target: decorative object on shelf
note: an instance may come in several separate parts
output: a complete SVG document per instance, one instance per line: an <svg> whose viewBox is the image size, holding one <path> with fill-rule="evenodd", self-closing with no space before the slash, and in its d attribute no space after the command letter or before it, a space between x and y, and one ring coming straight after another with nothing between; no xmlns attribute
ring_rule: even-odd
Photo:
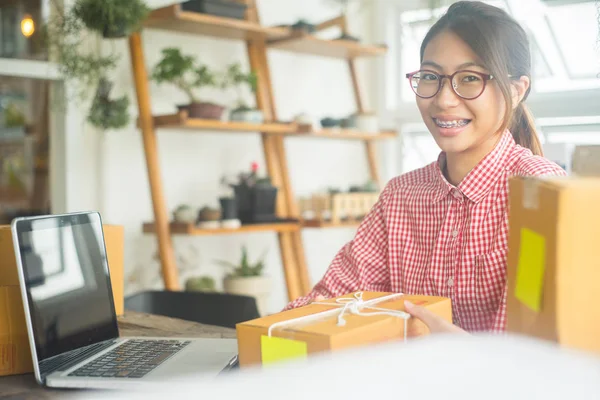
<svg viewBox="0 0 600 400"><path fill-rule="evenodd" d="M88 29L98 32L105 38L123 38L140 29L142 23L146 18L150 11L147 5L141 0L77 0L73 7L74 16L84 23Z"/></svg>
<svg viewBox="0 0 600 400"><path fill-rule="evenodd" d="M377 116L374 112L364 112L356 115L356 127L359 131L367 133L372 133L374 134L379 133L379 124Z"/></svg>
<svg viewBox="0 0 600 400"><path fill-rule="evenodd" d="M234 63L228 66L228 70L222 83L222 88L233 87L236 89L238 99L236 107L231 111L229 120L234 121L243 121L257 123L261 123L265 120L262 111L256 108L252 108L246 104L243 98L242 86L247 84L251 92L255 95L257 87L257 75L252 71L246 73L242 72L242 68L240 63Z"/></svg>
<svg viewBox="0 0 600 400"><path fill-rule="evenodd" d="M198 89L204 87L215 87L219 86L216 74L211 71L208 66L202 64L197 61L195 56L182 54L178 48L170 47L162 50L162 58L155 66L152 73L152 79L158 83L171 83L186 93L190 101L187 105L178 106L179 110L187 110L189 118L216 119L221 119L225 107L221 105L210 102L203 101L194 93L194 89Z"/></svg>
<svg viewBox="0 0 600 400"><path fill-rule="evenodd" d="M340 120L340 126L343 128L347 129L351 129L356 128L356 114L352 114Z"/></svg>
<svg viewBox="0 0 600 400"><path fill-rule="evenodd" d="M340 8L341 20L343 21L341 24L341 29L342 31L340 35L336 40L345 40L350 41L359 42L359 38L356 37L349 34L347 30L348 12L351 4L361 3L363 0L326 0L327 3L334 4Z"/></svg>
<svg viewBox="0 0 600 400"><path fill-rule="evenodd" d="M339 127L340 125L340 121L341 120L330 117L326 117L320 120L320 122L322 127L325 128L330 128Z"/></svg>
<svg viewBox="0 0 600 400"><path fill-rule="evenodd" d="M206 292L216 292L216 282L214 278L210 276L205 275L203 276L192 277L186 280L185 285L185 291Z"/></svg>
<svg viewBox="0 0 600 400"><path fill-rule="evenodd" d="M195 210L190 206L185 204L181 204L175 209L173 213L173 218L175 222L184 223L195 223L197 219L197 214Z"/></svg>
<svg viewBox="0 0 600 400"><path fill-rule="evenodd" d="M217 263L228 268L232 269L232 272L226 275L223 280L223 288L226 293L244 295L250 296L256 299L258 310L260 315L265 315L267 308L267 303L271 289L272 283L270 277L263 275L265 264L266 250L256 262L250 263L246 246L242 246L242 250L241 258L238 264L232 263L227 261L217 260Z"/></svg>
<svg viewBox="0 0 600 400"><path fill-rule="evenodd" d="M307 220L312 220L320 223L327 222L334 224L338 224L344 222L359 222L372 208L378 200L379 193L369 193L355 192L353 193L321 194L316 194L306 198L300 198L298 202L300 214Z"/></svg>
<svg viewBox="0 0 600 400"><path fill-rule="evenodd" d="M279 222L275 212L276 200L278 188L272 185L269 177L265 177L259 178L257 173L258 169L258 163L252 162L250 173L240 173L238 177L239 180L237 184L230 184L234 190L237 208L238 217L243 224L250 223L258 223Z"/></svg>
<svg viewBox="0 0 600 400"><path fill-rule="evenodd" d="M93 125L99 127L105 130L112 129L119 129L125 127L130 121L128 110L129 104L129 98L125 95L116 99L110 99L110 93L114 84L105 78L101 78L93 101L87 119Z"/></svg>
<svg viewBox="0 0 600 400"><path fill-rule="evenodd" d="M232 229L236 229L241 226L241 222L238 218L238 213L236 200L235 195L233 189L227 184L227 180L224 176L221 180L221 184L223 187L221 195L219 197L219 201L221 208L221 224L222 228Z"/></svg>
<svg viewBox="0 0 600 400"><path fill-rule="evenodd" d="M290 24L290 28L296 31L302 31L310 34L315 32L316 31L316 27L314 24L310 23L303 19L300 19L295 23L291 25Z"/></svg>
<svg viewBox="0 0 600 400"><path fill-rule="evenodd" d="M197 227L204 229L217 229L221 227L220 221L221 217L221 212L218 208L213 208L206 206L200 209L198 214L197 223Z"/></svg>
<svg viewBox="0 0 600 400"><path fill-rule="evenodd" d="M187 11L213 15L229 18L240 19L244 19L247 6L248 5L229 0L191 0L180 3L182 11Z"/></svg>

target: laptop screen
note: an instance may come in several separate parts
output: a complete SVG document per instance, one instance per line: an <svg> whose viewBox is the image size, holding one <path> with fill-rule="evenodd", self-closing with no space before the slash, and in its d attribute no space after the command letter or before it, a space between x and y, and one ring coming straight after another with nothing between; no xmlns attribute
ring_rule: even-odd
<svg viewBox="0 0 600 400"><path fill-rule="evenodd" d="M31 320L35 341L38 362L62 353L102 341L119 337L103 235L101 219L98 213L86 213L60 216L49 216L19 221L16 225L18 243L21 257Z"/></svg>

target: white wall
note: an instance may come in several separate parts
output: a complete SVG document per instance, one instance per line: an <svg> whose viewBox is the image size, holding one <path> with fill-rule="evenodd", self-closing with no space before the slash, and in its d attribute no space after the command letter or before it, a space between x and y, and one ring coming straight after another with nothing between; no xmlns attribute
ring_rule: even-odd
<svg viewBox="0 0 600 400"><path fill-rule="evenodd" d="M142 223L153 219L152 207L140 132L133 125L123 130L98 134L88 127L79 129L74 121L68 135L73 138L69 156L72 161L69 168L72 179L68 194L70 210L90 208L100 209L105 223L125 225L126 234L126 293L151 288L161 288L156 236L141 233ZM167 204L170 210L184 202L199 208L205 205L217 206L218 185L220 176L248 169L251 162L257 160L264 167L260 135L247 133L225 134L170 130L160 130L158 134L160 160ZM355 111L354 97L346 63L340 60L269 50L269 59L279 119L289 119L303 111L320 118L325 115L343 116ZM296 195L306 195L329 186L347 186L368 180L367 160L362 143L313 139L289 138L286 143L290 175ZM286 304L287 299L276 233L253 234L207 237L174 237L182 284L188 276L200 274L213 274L219 284L225 271L214 263L215 258L237 261L241 244L248 244L251 257L257 257L268 247L267 272L275 281L269 311L277 311ZM204 62L215 68L240 60L247 68L248 62L245 45L241 42L152 30L146 30L143 35L146 63L149 69L159 60L161 48L176 45L186 52L195 53ZM271 25L295 22L299 17L318 22L336 15L326 0L304 0L300 2L276 0L261 0L258 4L262 24ZM322 275L339 248L354 235L353 229L331 229L327 230L305 230L303 234L306 256L313 284ZM122 53L122 62L115 76L115 97L126 91L132 100L132 115L137 116L137 112L127 40L107 42L102 51L116 51ZM151 82L153 113L173 113L177 104L187 100L177 89L167 86L159 86ZM353 34L370 41L369 10L364 8L351 17L350 26ZM360 60L359 67L367 108L371 105L374 62ZM233 96L213 90L203 93L208 100L232 104ZM170 2L156 0L150 3L154 8Z"/></svg>

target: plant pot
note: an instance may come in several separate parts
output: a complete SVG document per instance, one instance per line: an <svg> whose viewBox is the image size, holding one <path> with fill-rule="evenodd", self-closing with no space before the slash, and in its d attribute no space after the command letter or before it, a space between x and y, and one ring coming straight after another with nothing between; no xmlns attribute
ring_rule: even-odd
<svg viewBox="0 0 600 400"><path fill-rule="evenodd" d="M109 39L115 39L127 37L128 35L126 23L123 21L120 21L111 26L110 25L106 25L103 31L103 37Z"/></svg>
<svg viewBox="0 0 600 400"><path fill-rule="evenodd" d="M253 109L234 109L230 114L230 121L241 121L255 123L261 123L265 120L263 114L261 110Z"/></svg>
<svg viewBox="0 0 600 400"><path fill-rule="evenodd" d="M188 118L209 119L215 119L220 120L225 109L225 107L217 104L205 102L198 103L192 103L184 107L188 112Z"/></svg>
<svg viewBox="0 0 600 400"><path fill-rule="evenodd" d="M219 199L221 207L221 216L222 220L230 220L237 219L237 214L236 199L232 197L230 198L223 197Z"/></svg>
<svg viewBox="0 0 600 400"><path fill-rule="evenodd" d="M236 185L234 188L238 217L242 223L249 223L272 222L277 220L275 213L276 198L278 189L272 185L262 184L257 184L252 187L245 185Z"/></svg>
<svg viewBox="0 0 600 400"><path fill-rule="evenodd" d="M181 7L182 11L188 11L213 15L237 19L245 19L245 13L247 8L246 4L242 4L231 1L215 0L191 0L181 3Z"/></svg>
<svg viewBox="0 0 600 400"><path fill-rule="evenodd" d="M263 316L266 314L268 306L268 300L271 290L272 283L270 277L266 276L234 277L229 276L224 278L223 283L223 288L226 293L250 296L255 298L259 314Z"/></svg>
<svg viewBox="0 0 600 400"><path fill-rule="evenodd" d="M321 126L324 128L331 128L339 126L341 120L328 117L327 117L320 120Z"/></svg>

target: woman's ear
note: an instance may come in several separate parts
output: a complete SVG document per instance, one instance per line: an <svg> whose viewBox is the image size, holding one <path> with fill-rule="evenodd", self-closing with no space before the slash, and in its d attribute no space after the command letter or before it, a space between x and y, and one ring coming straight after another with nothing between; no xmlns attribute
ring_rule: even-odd
<svg viewBox="0 0 600 400"><path fill-rule="evenodd" d="M518 80L514 78L511 82L512 104L514 110L518 106L525 96L530 86L530 80L528 76L521 76Z"/></svg>

